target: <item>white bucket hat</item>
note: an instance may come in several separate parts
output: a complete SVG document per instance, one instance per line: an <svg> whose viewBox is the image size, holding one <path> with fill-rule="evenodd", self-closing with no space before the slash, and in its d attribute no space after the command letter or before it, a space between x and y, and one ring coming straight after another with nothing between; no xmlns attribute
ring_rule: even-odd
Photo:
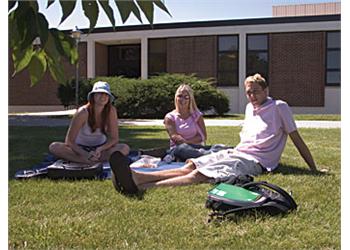
<svg viewBox="0 0 350 250"><path fill-rule="evenodd" d="M110 102L112 102L115 98L112 93L111 93L109 84L107 82L99 81L95 83L94 84L92 89L88 94L87 99L90 100L91 94L96 93L104 93L108 94L110 98Z"/></svg>

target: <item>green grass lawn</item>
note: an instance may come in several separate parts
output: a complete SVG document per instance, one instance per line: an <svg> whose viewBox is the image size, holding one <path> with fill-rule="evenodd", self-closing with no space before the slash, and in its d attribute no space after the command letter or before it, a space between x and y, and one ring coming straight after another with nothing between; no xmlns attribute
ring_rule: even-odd
<svg viewBox="0 0 350 250"><path fill-rule="evenodd" d="M276 173L259 176L255 180L265 180L278 185L292 192L299 209L286 216L268 217L260 215L242 218L237 221L212 222L207 224L208 210L204 208L207 192L211 185L205 184L180 187L161 188L148 190L141 199L128 198L116 192L110 180L102 181L97 180L83 181L53 181L46 179L19 181L12 179L16 170L28 168L42 160L51 141L63 139L67 128L21 127L9 127L9 239L8 248L13 249L194 249L340 249L340 129L300 129L300 132L309 146L319 167L329 169L329 173L324 175L315 175L311 173L289 140L281 161L281 165ZM145 148L168 145L167 135L162 127L121 127L120 131L122 140L133 148ZM239 141L239 127L208 127L208 144L219 143L234 145Z"/></svg>

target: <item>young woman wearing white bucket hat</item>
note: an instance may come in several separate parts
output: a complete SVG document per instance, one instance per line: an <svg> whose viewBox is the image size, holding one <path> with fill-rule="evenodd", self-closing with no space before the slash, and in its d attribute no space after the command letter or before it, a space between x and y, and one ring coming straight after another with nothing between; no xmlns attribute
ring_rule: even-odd
<svg viewBox="0 0 350 250"><path fill-rule="evenodd" d="M128 145L119 143L118 119L116 108L111 104L114 99L114 97L110 90L110 85L106 82L99 81L94 84L93 88L89 93L87 97L88 103L79 108L73 117L66 135L65 142L54 142L50 144L49 149L52 154L59 158L74 162L93 164L99 162L108 161L110 155L115 151L119 151L124 155L128 155L129 151Z"/></svg>

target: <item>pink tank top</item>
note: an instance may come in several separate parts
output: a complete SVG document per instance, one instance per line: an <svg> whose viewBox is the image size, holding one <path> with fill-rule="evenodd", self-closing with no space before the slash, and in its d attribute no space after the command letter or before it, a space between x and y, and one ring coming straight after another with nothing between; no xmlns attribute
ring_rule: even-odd
<svg viewBox="0 0 350 250"><path fill-rule="evenodd" d="M186 119L182 119L179 114L176 110L172 110L174 111L169 112L165 117L175 122L176 132L180 135L185 139L190 139L196 135L198 133L199 133L202 139L202 144L204 144L204 134L202 130L198 125L198 120L202 115L201 111L196 111L193 113ZM170 139L170 147L174 147L176 145L175 142Z"/></svg>

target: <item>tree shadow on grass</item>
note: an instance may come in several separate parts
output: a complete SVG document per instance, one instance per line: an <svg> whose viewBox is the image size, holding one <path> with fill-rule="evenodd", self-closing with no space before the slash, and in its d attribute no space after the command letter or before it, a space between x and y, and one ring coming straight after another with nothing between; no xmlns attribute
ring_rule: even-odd
<svg viewBox="0 0 350 250"><path fill-rule="evenodd" d="M310 175L314 176L327 175L331 175L328 173L321 172L319 171L315 172L310 170L310 169L303 168L291 165L281 164L280 163L277 169L273 171L273 173L285 175Z"/></svg>
<svg viewBox="0 0 350 250"><path fill-rule="evenodd" d="M164 128L156 127L119 127L120 137L120 142L128 144L132 149L145 149L163 147L169 147L169 139ZM161 137L154 137L155 134L159 134L163 133Z"/></svg>
<svg viewBox="0 0 350 250"><path fill-rule="evenodd" d="M13 178L16 172L21 169L31 169L41 163L47 155L49 144L54 141L62 141L63 143L67 131L67 127L32 127L10 126L9 129L9 158L8 160L9 164L8 175L9 179ZM120 143L126 143L133 149L145 149L163 147L169 147L169 141L167 133L163 127L149 127L121 126L119 129Z"/></svg>

